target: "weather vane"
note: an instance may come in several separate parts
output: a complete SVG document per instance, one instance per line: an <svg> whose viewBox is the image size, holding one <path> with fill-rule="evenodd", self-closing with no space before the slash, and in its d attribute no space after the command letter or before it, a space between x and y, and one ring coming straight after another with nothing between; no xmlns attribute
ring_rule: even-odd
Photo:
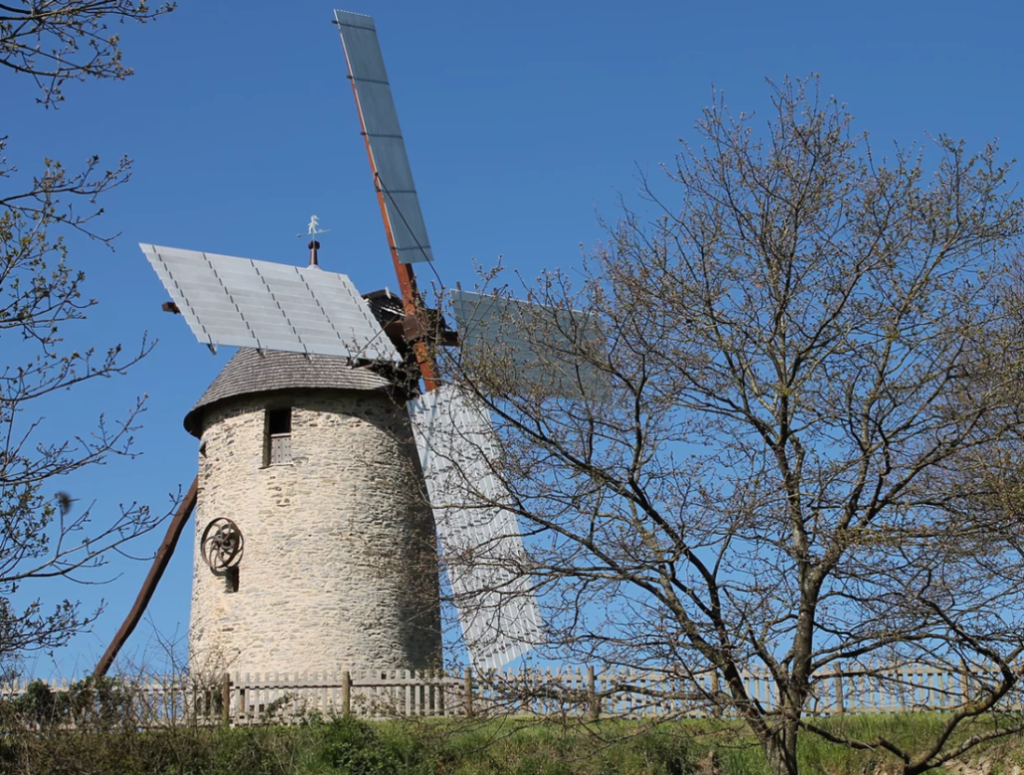
<svg viewBox="0 0 1024 775"><path fill-rule="evenodd" d="M311 240L315 240L317 235L331 231L330 229L324 230L320 229L319 219L317 215L312 215L306 233L297 234L296 237L300 237L309 236Z"/></svg>
<svg viewBox="0 0 1024 775"><path fill-rule="evenodd" d="M296 237L309 237L310 261L310 266L318 266L318 250L320 246L316 236L331 231L330 229L324 230L319 228L319 220L316 214L312 215L305 234L301 233L297 234Z"/></svg>

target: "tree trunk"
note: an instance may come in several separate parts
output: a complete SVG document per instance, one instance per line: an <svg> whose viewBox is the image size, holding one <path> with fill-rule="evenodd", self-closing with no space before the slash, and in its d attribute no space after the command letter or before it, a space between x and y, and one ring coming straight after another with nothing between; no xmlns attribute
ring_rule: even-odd
<svg viewBox="0 0 1024 775"><path fill-rule="evenodd" d="M788 719L784 724L783 729L778 730L777 734L762 741L762 747L773 775L798 775L798 768L796 754L796 728Z"/></svg>

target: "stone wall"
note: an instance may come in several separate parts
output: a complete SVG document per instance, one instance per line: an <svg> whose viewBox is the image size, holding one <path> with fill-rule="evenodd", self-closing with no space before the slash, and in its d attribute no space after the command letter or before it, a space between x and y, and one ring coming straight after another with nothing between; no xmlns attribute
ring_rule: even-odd
<svg viewBox="0 0 1024 775"><path fill-rule="evenodd" d="M195 566L190 633L190 662L202 674L223 671L333 671L370 666L422 669L438 664L441 657L437 565L433 518L423 496L422 480L406 410L381 393L348 391L298 391L229 399L204 410L195 541ZM205 525L220 516L235 520L245 539L244 553L238 568L238 591L206 565L199 545ZM264 466L265 409L292 406L291 465Z"/></svg>

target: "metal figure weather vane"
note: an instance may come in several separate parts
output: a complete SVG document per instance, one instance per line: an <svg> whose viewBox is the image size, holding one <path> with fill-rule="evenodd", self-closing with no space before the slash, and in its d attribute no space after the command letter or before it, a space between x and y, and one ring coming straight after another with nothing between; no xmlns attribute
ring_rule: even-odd
<svg viewBox="0 0 1024 775"><path fill-rule="evenodd" d="M321 234L330 232L332 229L320 229L319 219L317 215L313 214L307 228L307 232L297 234L296 237L304 237L308 236L310 240L316 240L317 236Z"/></svg>

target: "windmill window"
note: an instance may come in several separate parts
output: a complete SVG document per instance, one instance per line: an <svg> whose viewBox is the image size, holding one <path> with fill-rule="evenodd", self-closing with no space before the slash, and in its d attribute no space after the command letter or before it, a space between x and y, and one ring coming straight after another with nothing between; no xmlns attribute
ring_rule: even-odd
<svg viewBox="0 0 1024 775"><path fill-rule="evenodd" d="M281 408L277 409L268 409L266 413L265 430L264 465L268 466L290 464L292 460L291 439L291 427L292 423L291 408Z"/></svg>

